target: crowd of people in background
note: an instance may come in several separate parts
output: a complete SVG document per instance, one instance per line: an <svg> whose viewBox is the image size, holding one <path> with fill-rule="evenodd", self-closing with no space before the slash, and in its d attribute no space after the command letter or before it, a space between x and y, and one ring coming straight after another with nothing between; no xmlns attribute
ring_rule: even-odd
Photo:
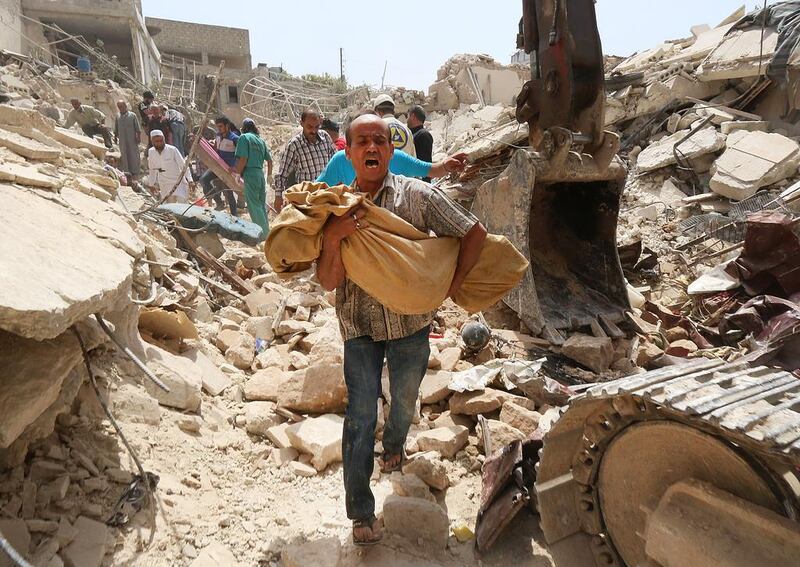
<svg viewBox="0 0 800 567"><path fill-rule="evenodd" d="M243 120L241 130L226 116L215 117L215 135L210 145L231 173L241 177L245 204L238 201L233 187L228 187L218 175L198 162L195 173L204 195L197 203L224 209L223 195L231 215L238 216L240 208L246 207L252 221L260 226L265 239L269 229L267 208L279 213L284 204L283 195L289 185L309 181L325 182L329 185L352 184L356 174L347 154L348 140L343 136L340 124L309 107L300 116L301 131L288 141L274 180L272 154L252 119ZM191 169L185 165L191 135L186 128L186 119L179 110L157 101L153 92L145 91L134 113L123 99L117 102L118 115L114 121L113 140L120 146L119 159L112 162L131 183L141 180L145 187L165 202L188 202L196 186ZM382 94L375 99L371 108L361 113L378 115L388 125L395 152L390 163L390 172L426 180L463 170L467 157L460 154L433 163L433 137L425 127L426 115L423 107L413 106L408 111L405 123L395 116L395 103L389 95ZM112 148L112 131L105 125L106 117L101 111L74 98L64 126L68 128L77 123L87 137L101 136L107 148ZM141 176L143 165L140 143L145 143L146 177ZM275 197L271 207L267 203L267 185L273 188ZM203 135L203 127L196 134Z"/></svg>

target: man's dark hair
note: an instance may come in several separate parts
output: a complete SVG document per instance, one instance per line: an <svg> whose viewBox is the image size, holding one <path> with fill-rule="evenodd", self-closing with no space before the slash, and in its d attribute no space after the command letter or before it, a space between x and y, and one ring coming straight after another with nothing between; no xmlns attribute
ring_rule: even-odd
<svg viewBox="0 0 800 567"><path fill-rule="evenodd" d="M377 113L371 109L367 109L369 110L364 110L358 113L354 116L347 125L345 132L345 138L348 145L350 145L351 141L351 131L352 123L358 118L362 116L369 115L373 115L377 116ZM386 124L387 130L390 127ZM391 132L389 129L390 137L391 139Z"/></svg>
<svg viewBox="0 0 800 567"><path fill-rule="evenodd" d="M215 124L222 124L228 127L229 127L233 124L232 123L228 117L224 116L220 116L215 119Z"/></svg>
<svg viewBox="0 0 800 567"><path fill-rule="evenodd" d="M301 122L303 122L309 117L313 116L320 117L320 114L318 110L311 108L307 108L302 112L301 117Z"/></svg>
<svg viewBox="0 0 800 567"><path fill-rule="evenodd" d="M339 124L328 118L322 120L321 128L326 131L333 131L337 133L341 130Z"/></svg>
<svg viewBox="0 0 800 567"><path fill-rule="evenodd" d="M251 120L244 120L241 130L244 133L252 133L259 136L260 133L255 123Z"/></svg>
<svg viewBox="0 0 800 567"><path fill-rule="evenodd" d="M155 97L153 93L151 91L147 90L145 91L144 91L142 95L143 99L154 99Z"/></svg>
<svg viewBox="0 0 800 567"><path fill-rule="evenodd" d="M426 120L426 114L423 108L418 105L414 105L409 109L408 114L415 116L423 124Z"/></svg>

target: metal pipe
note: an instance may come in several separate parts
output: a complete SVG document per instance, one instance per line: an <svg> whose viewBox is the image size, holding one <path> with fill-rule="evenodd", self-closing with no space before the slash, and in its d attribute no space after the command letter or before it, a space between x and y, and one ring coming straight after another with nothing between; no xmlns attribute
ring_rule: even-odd
<svg viewBox="0 0 800 567"><path fill-rule="evenodd" d="M95 317L102 329L117 347L122 352L144 372L147 377L165 392L170 392L170 388L157 377L153 373L130 349L122 344L111 331L100 314L95 314Z"/></svg>

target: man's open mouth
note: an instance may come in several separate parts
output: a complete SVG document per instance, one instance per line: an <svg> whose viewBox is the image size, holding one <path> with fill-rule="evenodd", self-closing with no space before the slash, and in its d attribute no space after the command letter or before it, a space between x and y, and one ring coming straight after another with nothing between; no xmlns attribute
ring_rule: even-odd
<svg viewBox="0 0 800 567"><path fill-rule="evenodd" d="M368 169L378 168L379 166L379 161L380 160L368 158L370 159L366 159L365 164Z"/></svg>

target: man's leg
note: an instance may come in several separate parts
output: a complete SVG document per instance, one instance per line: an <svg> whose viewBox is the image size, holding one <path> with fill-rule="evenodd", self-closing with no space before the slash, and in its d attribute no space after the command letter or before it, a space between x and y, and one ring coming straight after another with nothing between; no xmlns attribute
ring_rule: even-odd
<svg viewBox="0 0 800 567"><path fill-rule="evenodd" d="M98 130L104 141L105 146L109 149L113 148L112 136L110 130L106 126L102 125L98 125Z"/></svg>
<svg viewBox="0 0 800 567"><path fill-rule="evenodd" d="M238 211L237 204L236 195L234 191L229 189L225 189L224 192L226 200L230 209L231 215L238 216ZM223 183L220 179L219 183L221 184Z"/></svg>
<svg viewBox="0 0 800 567"><path fill-rule="evenodd" d="M387 341L386 356L389 373L391 404L383 435L383 447L390 460L398 459L402 453L415 409L421 382L426 372L430 353L429 336L429 327L427 326L412 335L399 339Z"/></svg>
<svg viewBox="0 0 800 567"><path fill-rule="evenodd" d="M211 170L208 170L200 176L199 181L202 187L207 202L210 207L215 201L221 209L223 205L222 196L218 193L215 194L215 190L212 184L212 182L218 178Z"/></svg>
<svg viewBox="0 0 800 567"><path fill-rule="evenodd" d="M374 465L374 454L375 432L377 421L377 403L381 390L381 376L386 342L374 342L367 336L344 341L344 373L348 394L348 403L344 423L342 447L347 516L352 520L367 520L374 514L375 504L374 497L369 485Z"/></svg>

